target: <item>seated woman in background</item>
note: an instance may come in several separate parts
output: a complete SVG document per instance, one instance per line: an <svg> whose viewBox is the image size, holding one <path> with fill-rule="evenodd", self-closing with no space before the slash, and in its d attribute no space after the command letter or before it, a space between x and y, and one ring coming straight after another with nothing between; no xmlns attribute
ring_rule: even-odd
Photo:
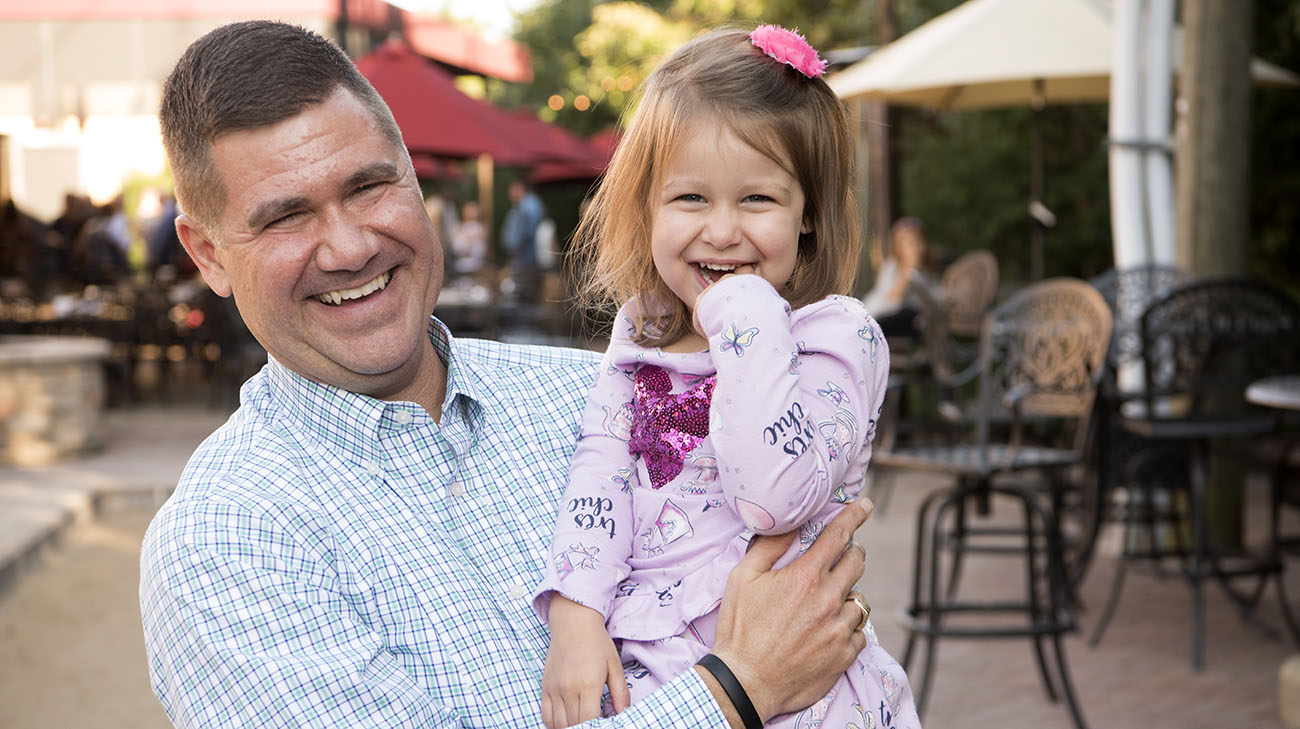
<svg viewBox="0 0 1300 729"><path fill-rule="evenodd" d="M878 270L873 287L863 298L864 304L877 321L887 339L914 336L916 332L915 319L919 312L919 305L908 289L912 282L927 286L933 285L926 270L927 243L923 223L916 217L903 217L896 221L889 231L885 258Z"/></svg>

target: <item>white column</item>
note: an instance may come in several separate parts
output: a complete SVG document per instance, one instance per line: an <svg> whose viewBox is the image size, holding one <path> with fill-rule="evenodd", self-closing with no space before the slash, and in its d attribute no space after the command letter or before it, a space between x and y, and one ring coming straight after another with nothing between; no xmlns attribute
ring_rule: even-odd
<svg viewBox="0 0 1300 729"><path fill-rule="evenodd" d="M1172 168L1172 43L1174 24L1175 0L1146 0L1145 45L1145 57L1142 123L1143 130L1142 139L1148 143L1143 149L1147 220L1150 244L1151 262L1173 266L1175 258L1173 173Z"/></svg>
<svg viewBox="0 0 1300 729"><path fill-rule="evenodd" d="M1146 241L1146 227L1143 214L1142 157L1139 148L1132 145L1142 137L1141 112L1141 0L1115 0L1112 6L1114 31L1109 112L1109 168L1114 265L1118 269L1151 261Z"/></svg>

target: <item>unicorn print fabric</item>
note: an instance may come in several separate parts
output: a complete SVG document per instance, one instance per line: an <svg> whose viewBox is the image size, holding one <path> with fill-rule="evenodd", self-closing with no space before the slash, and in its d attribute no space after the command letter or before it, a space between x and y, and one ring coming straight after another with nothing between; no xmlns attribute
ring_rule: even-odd
<svg viewBox="0 0 1300 729"><path fill-rule="evenodd" d="M695 314L710 343L707 352L672 353L633 344L636 298L622 307L614 323L610 344L584 414L582 432L534 607L544 617L554 592L603 614L610 636L618 642L633 703L707 654L726 580L755 533L799 533L781 566L809 547L824 525L861 491L888 374L888 352L876 323L857 299L835 295L793 311L769 283L757 275L735 275L716 283L700 300ZM772 719L768 726L919 727L905 673L880 645L868 623L866 649L823 700L801 712ZM837 723L823 723L838 713Z"/></svg>

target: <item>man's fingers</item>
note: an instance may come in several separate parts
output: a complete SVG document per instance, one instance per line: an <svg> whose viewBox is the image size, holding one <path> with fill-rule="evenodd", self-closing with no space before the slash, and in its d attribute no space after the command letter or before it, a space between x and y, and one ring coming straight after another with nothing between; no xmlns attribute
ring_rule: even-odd
<svg viewBox="0 0 1300 729"><path fill-rule="evenodd" d="M600 706L602 698L604 685L600 684L582 693L580 700L579 715L573 719L575 724L584 721L597 718L601 715Z"/></svg>
<svg viewBox="0 0 1300 729"><path fill-rule="evenodd" d="M541 715L546 729L558 729L554 719L552 704L549 694L543 692L541 704Z"/></svg>
<svg viewBox="0 0 1300 729"><path fill-rule="evenodd" d="M874 506L869 499L863 498L848 504L826 526L813 544L801 558L809 563L822 569L830 569L840 559L846 548L850 545L857 530L868 518Z"/></svg>
<svg viewBox="0 0 1300 729"><path fill-rule="evenodd" d="M861 544L853 543L846 547L839 558L830 570L830 575L851 586L861 578L865 570L866 560L866 550Z"/></svg>
<svg viewBox="0 0 1300 729"><path fill-rule="evenodd" d="M755 536L747 552L732 573L747 572L760 573L769 571L775 563L788 549L797 534L793 531L782 535L772 536Z"/></svg>

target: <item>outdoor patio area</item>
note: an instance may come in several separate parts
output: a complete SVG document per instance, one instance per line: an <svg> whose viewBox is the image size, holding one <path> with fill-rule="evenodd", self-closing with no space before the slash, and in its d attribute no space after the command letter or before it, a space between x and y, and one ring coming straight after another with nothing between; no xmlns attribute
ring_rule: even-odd
<svg viewBox="0 0 1300 729"><path fill-rule="evenodd" d="M149 693L136 597L139 543L162 487L175 480L188 452L223 416L210 408L174 405L108 412L108 448L97 455L41 470L0 470L0 525L9 531L19 513L34 513L41 484L66 496L76 491L97 501L100 515L69 523L39 545L31 544L18 564L8 555L0 596L0 727L64 726L137 727L168 726L164 714ZM1087 608L1080 616L1082 631L1066 641L1070 667L1089 726L1099 728L1277 727L1278 666L1297 649L1283 641L1281 616L1271 587L1259 610L1258 622L1273 632L1243 623L1217 588L1207 590L1206 668L1198 674L1189 667L1190 605L1187 584L1172 575L1163 579L1143 571L1131 571L1117 615L1099 647L1084 642L1109 588L1114 566L1113 550L1104 546L1080 594ZM941 642L934 691L925 720L926 727L1070 727L1067 710L1045 699L1027 640ZM900 657L904 639L896 618L906 596L916 504L943 480L907 475L896 481L893 498L859 533L869 555L863 586L874 608L873 621L885 647ZM961 588L991 592L1018 588L1022 578L1014 560L971 557ZM1252 521L1260 518L1261 483L1247 489ZM1287 582L1292 596L1300 595L1300 572L1293 561Z"/></svg>

